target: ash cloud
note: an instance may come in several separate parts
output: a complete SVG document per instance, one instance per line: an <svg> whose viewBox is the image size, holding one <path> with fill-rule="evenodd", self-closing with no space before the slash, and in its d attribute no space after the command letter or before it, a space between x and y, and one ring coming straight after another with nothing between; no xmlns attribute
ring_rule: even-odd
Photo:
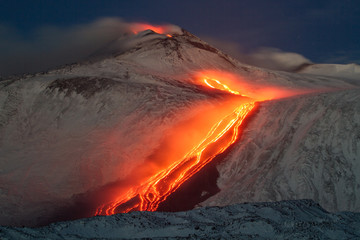
<svg viewBox="0 0 360 240"><path fill-rule="evenodd" d="M259 48L254 51L247 53L243 49L240 44L234 42L221 40L207 37L204 37L203 39L228 54L242 62L246 64L269 69L276 70L292 72L295 71L305 65L312 64L310 60L300 54L292 52L286 52L276 48L272 48L266 47Z"/></svg>
<svg viewBox="0 0 360 240"><path fill-rule="evenodd" d="M118 18L102 18L87 24L75 25L65 28L53 26L43 26L35 30L26 38L10 27L0 24L0 77L6 77L10 75L15 75L43 71L63 65L85 60L109 47L114 51L120 51L129 47L128 42L119 40L125 36L129 36L134 35L132 29L135 23L128 23ZM171 25L166 25L168 31L176 31L181 28Z"/></svg>

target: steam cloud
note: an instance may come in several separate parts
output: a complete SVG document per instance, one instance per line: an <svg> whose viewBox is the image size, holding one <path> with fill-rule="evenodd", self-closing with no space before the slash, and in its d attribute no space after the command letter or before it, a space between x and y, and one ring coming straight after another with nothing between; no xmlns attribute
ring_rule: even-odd
<svg viewBox="0 0 360 240"><path fill-rule="evenodd" d="M264 68L273 69L271 70L290 71L288 72L294 71L304 65L313 63L308 59L301 55L297 53L289 52L285 52L279 49L275 48L271 48L263 47L249 53L245 53L241 46L237 43L229 41L225 41L208 37L204 37L203 39L226 53L228 53L233 57L244 63Z"/></svg>
<svg viewBox="0 0 360 240"><path fill-rule="evenodd" d="M66 28L61 28L53 26L48 26L42 27L34 31L27 40L19 34L15 30L0 24L0 77L4 77L15 74L33 73L50 69L65 64L77 62L86 59L101 50L111 45L112 50L120 50L126 46L126 43L117 40L118 39L132 33L132 27L138 27L139 23L128 23L118 18L102 18L88 24L77 25ZM165 29L170 32L177 32L181 28L171 25L164 25Z"/></svg>

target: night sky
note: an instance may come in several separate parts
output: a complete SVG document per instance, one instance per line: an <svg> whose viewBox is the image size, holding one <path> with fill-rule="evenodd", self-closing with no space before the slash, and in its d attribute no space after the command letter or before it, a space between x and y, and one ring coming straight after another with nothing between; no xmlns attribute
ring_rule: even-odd
<svg viewBox="0 0 360 240"><path fill-rule="evenodd" d="M177 25L205 39L213 39L237 45L242 52L250 52L262 47L268 47L277 48L283 51L299 53L314 62L319 63L360 63L360 2L356 0L315 0L303 0L299 1L285 0L278 1L258 0L233 0L229 1L211 0L184 0L180 1L168 0L143 1L135 0L124 1L114 0L101 1L92 0L34 1L24 0L0 1L0 44L2 38L7 38L9 34L25 41L34 37L37 29L46 26L54 26L62 28L67 28L79 24L87 24L103 17L118 17L128 22L135 21L144 21L156 24L169 23Z"/></svg>

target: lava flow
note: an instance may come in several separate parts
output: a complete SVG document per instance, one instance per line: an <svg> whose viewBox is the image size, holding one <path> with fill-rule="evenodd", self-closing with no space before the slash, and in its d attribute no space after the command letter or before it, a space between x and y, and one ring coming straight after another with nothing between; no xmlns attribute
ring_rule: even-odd
<svg viewBox="0 0 360 240"><path fill-rule="evenodd" d="M229 114L214 125L200 143L194 147L181 159L175 162L170 166L151 177L146 181L142 183L139 187L130 189L128 192L119 196L111 203L103 205L97 209L95 215L109 215L122 212L127 212L135 210L144 211L156 211L160 203L164 201L168 196L179 188L182 184L196 173L219 154L223 152L238 139L240 126L247 115L254 107L254 102L248 102L237 107ZM238 92L233 90L218 80L209 78L204 78L204 83L210 87L230 92L231 94L242 95Z"/></svg>
<svg viewBox="0 0 360 240"><path fill-rule="evenodd" d="M235 91L231 89L226 85L220 82L219 80L210 78L206 77L208 78L204 78L204 83L208 86L212 88L221 90L229 92L236 95L247 96L243 94L240 94L240 92L236 91Z"/></svg>

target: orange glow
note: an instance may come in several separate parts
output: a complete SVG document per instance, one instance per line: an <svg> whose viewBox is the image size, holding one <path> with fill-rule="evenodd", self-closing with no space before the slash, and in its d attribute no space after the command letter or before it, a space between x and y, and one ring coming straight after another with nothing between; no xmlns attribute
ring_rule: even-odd
<svg viewBox="0 0 360 240"><path fill-rule="evenodd" d="M149 24L145 23L135 23L130 26L131 30L134 34L138 34L140 32L147 30L151 30L156 33L160 34L164 34L168 37L172 37L172 35L168 34L169 27L168 26L154 25Z"/></svg>
<svg viewBox="0 0 360 240"><path fill-rule="evenodd" d="M231 89L226 85L220 82L219 80L210 78L204 78L204 80L205 84L212 88L221 90L229 92L233 94L244 96L247 96L242 94L241 94L237 91L235 91Z"/></svg>
<svg viewBox="0 0 360 240"><path fill-rule="evenodd" d="M233 94L245 96L244 93L245 91L247 94L246 87L246 82L242 82L238 75L237 76L233 74L225 72L208 70L203 70L205 71L198 72L195 77L196 77L197 84L205 85L206 86L216 89L228 92Z"/></svg>
<svg viewBox="0 0 360 240"><path fill-rule="evenodd" d="M133 171L130 180L105 196L102 196L104 204L97 208L95 215L108 215L133 211L156 211L161 203L166 200L168 196L176 191L181 185L198 172L218 155L222 153L239 138L240 126L248 114L254 107L256 101L261 101L292 96L297 94L306 93L306 91L297 91L284 87L279 87L269 84L264 86L264 81L255 79L245 79L240 75L220 71L204 70L197 73L194 78L190 78L194 84L226 92L228 95L222 95L224 99L219 106L210 109L206 103L187 116L191 116L167 131L168 134L160 146L144 164Z"/></svg>
<svg viewBox="0 0 360 240"><path fill-rule="evenodd" d="M181 158L158 172L144 181L138 187L133 187L117 196L112 202L102 205L96 210L95 215L110 215L121 212L127 212L135 210L144 211L156 211L160 203L164 201L170 194L174 192L185 182L219 154L223 152L239 138L239 127L247 115L254 107L255 103L251 101L239 105L229 114L213 125L204 138ZM226 85L215 79L209 78L204 78L203 81L207 86L232 93L232 94L241 95L239 92L232 90Z"/></svg>
<svg viewBox="0 0 360 240"><path fill-rule="evenodd" d="M302 94L310 92L309 90L298 90L290 89L286 87L282 86L276 86L269 84L264 84L264 82L257 79L245 79L245 77L240 75L222 71L216 70L204 70L195 74L195 83L229 92L237 95L241 93L242 97L243 96L249 97L258 101L262 101L281 98L293 96L298 94ZM221 83L217 82L221 79Z"/></svg>

